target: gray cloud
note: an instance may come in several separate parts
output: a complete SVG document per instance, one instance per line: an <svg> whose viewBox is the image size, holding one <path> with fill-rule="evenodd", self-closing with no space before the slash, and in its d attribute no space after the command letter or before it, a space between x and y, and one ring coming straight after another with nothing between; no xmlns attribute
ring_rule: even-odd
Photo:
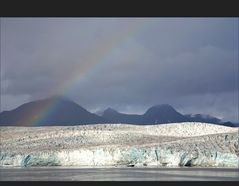
<svg viewBox="0 0 239 186"><path fill-rule="evenodd" d="M1 18L1 81L2 103L1 110L11 109L25 102L60 93L70 97L81 105L92 111L110 106L124 112L141 113L154 104L167 103L171 104L181 111L188 113L207 113L230 120L237 121L238 105L238 77L238 34L238 19L232 18L95 18Z"/></svg>

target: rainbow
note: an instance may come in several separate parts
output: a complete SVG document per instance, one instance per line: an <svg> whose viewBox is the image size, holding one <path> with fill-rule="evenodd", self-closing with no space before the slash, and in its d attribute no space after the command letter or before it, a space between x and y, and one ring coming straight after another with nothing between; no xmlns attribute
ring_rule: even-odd
<svg viewBox="0 0 239 186"><path fill-rule="evenodd" d="M110 38L105 42L103 47L97 49L94 54L87 59L88 64L83 70L83 74L82 72L82 68L80 62L79 65L74 68L75 69L63 83L62 81L62 86L55 92L57 92L61 95L66 95L73 91L76 86L76 84L78 85L83 79L83 78L87 76L87 74L93 73L98 69L99 69L102 64L107 62L107 58L118 48L122 45L126 43L130 38L134 37L147 27L146 26L151 23L146 20L139 20L139 22L136 18L135 24L129 28L123 31L122 32L119 37L114 38ZM48 118L59 106L59 100L56 98L49 104L43 109L39 112L34 112L29 116L26 117L28 118L23 118L21 122L26 124L30 126L37 126L41 123L44 123L44 120Z"/></svg>

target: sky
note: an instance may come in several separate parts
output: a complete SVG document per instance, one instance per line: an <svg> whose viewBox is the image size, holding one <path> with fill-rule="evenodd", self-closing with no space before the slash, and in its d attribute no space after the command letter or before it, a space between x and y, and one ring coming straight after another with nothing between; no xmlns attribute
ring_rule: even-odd
<svg viewBox="0 0 239 186"><path fill-rule="evenodd" d="M14 109L24 103L48 97L54 95L63 95L73 100L83 107L92 112L100 111L110 107L124 113L142 114L151 106L159 104L169 104L183 114L208 114L226 121L238 121L238 76L239 72L238 61L238 18L1 18L1 111Z"/></svg>

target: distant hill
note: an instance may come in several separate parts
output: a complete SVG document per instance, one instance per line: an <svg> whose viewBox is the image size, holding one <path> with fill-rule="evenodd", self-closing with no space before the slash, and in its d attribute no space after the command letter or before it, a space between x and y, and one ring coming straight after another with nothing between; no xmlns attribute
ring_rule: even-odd
<svg viewBox="0 0 239 186"><path fill-rule="evenodd" d="M102 117L107 119L111 121L112 122L119 123L138 124L158 124L165 123L180 122L187 121L187 117L177 112L172 106L165 104L161 105L157 105L150 108L142 115L129 114L125 114L117 112L117 111L110 108L106 109L103 114Z"/></svg>
<svg viewBox="0 0 239 186"><path fill-rule="evenodd" d="M239 127L239 125L228 121L229 122L223 122L219 119L215 117L208 115L197 114L195 115L190 114L184 115L178 112L171 106L167 104L162 104L160 105L156 105L148 109L144 114L140 115L130 114L126 114L120 113L115 110L111 108L106 109L103 113L102 117L109 120L110 122L115 123L139 124L160 124L167 123L186 122L200 122L209 123L227 126L234 127Z"/></svg>
<svg viewBox="0 0 239 186"><path fill-rule="evenodd" d="M111 108L107 108L109 109L106 109L103 113L102 117L108 120L113 123L119 123L136 124L143 124L142 121L143 123L142 117L141 115L131 114L126 114L120 113L115 110Z"/></svg>
<svg viewBox="0 0 239 186"><path fill-rule="evenodd" d="M226 126L235 127L239 127L239 124L230 122L231 121L224 122L222 121L218 118L208 115L198 114L193 114L195 115L191 114L192 115L188 114L190 115L185 115L188 119L188 121L197 122L210 123L214 124L218 124Z"/></svg>
<svg viewBox="0 0 239 186"><path fill-rule="evenodd" d="M72 125L108 123L114 123L137 124L161 124L166 123L189 122L199 122L210 123L234 127L239 126L231 122L223 122L218 118L207 115L195 114L197 115L189 115L191 114L184 115L175 110L172 106L168 105L169 104L156 105L148 109L145 113L141 115L133 114L127 114L121 113L111 108L106 109L101 116L92 113L88 111L79 105L72 101L64 97L60 96L54 96L49 98L41 100L30 102L22 105L13 110L9 111L4 111L0 113L0 126L43 126L52 125L50 126L59 125Z"/></svg>
<svg viewBox="0 0 239 186"><path fill-rule="evenodd" d="M64 97L59 96L56 96L37 101L30 102L22 105L15 109L10 111L3 111L0 115L0 125L13 125L24 126L35 125L39 126L46 125L70 125L85 124L89 124L106 123L107 120L95 114L89 112L85 109L79 105L68 99Z"/></svg>
<svg viewBox="0 0 239 186"><path fill-rule="evenodd" d="M152 107L147 110L143 116L143 121L146 123L167 123L182 122L187 121L187 117L186 117L180 113L176 111L173 107L167 104L163 104L161 105L157 105Z"/></svg>
<svg viewBox="0 0 239 186"><path fill-rule="evenodd" d="M193 121L198 122L203 122L216 123L220 123L221 121L221 120L215 117L209 115L195 114L188 114L190 115L185 115L186 117Z"/></svg>

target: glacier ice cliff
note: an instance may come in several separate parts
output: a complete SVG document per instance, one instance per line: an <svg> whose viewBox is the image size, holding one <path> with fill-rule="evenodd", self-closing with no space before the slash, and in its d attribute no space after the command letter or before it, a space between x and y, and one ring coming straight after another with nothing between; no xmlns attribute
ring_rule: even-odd
<svg viewBox="0 0 239 186"><path fill-rule="evenodd" d="M127 132L127 135L121 129L112 133L113 129L108 132L101 131L100 135L104 135L100 140L104 140L101 144L99 139L93 142L91 138L97 136L87 134L87 129L84 134L75 129L71 129L71 133L66 140L62 135L68 133L63 130L57 132L62 137L58 139L54 134L48 131L48 137L43 139L39 137L31 138L27 137L27 133L33 135L32 131L28 132L23 130L23 136L19 138L19 133L15 130L17 136L14 141L10 138L4 138L1 140L0 167L14 166L18 167L41 166L93 166L134 166L143 167L148 166L171 167L193 166L202 167L238 167L239 159L239 151L238 146L239 136L237 131L225 133L220 133L188 137L182 137L176 138L170 137L166 140L167 137L160 138L154 135L146 136L139 132L137 136L134 130ZM8 135L1 130L2 135ZM50 143L54 147L48 148ZM38 130L37 135L41 136ZM71 139L73 135L75 140ZM79 134L74 136L75 133ZM109 141L114 144L108 143ZM132 136L128 134L132 133ZM111 142L115 140L115 143Z"/></svg>

